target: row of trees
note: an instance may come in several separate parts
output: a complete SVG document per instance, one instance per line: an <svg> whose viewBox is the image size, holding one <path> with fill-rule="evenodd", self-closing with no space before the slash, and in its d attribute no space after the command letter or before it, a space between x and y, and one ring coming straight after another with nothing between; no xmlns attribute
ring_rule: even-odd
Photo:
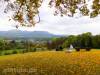
<svg viewBox="0 0 100 75"><path fill-rule="evenodd" d="M63 48L70 48L68 47L72 44L75 49L76 47L76 50L83 49L85 49L90 50L91 48L100 49L100 35L97 35L93 36L89 31L88 33L84 33L80 35L76 35L78 36L72 35L67 37L63 37L54 39L51 41L47 43L48 50L49 49L57 49L61 50Z"/></svg>
<svg viewBox="0 0 100 75"><path fill-rule="evenodd" d="M45 43L39 42L37 43L32 41L26 40L21 41L23 40L7 40L1 39L0 42L0 51L5 50L9 50L20 49L24 49L28 51L30 51L34 49L35 48L40 48L45 47Z"/></svg>
<svg viewBox="0 0 100 75"><path fill-rule="evenodd" d="M39 42L41 41L36 42L29 40L10 40L0 39L0 55L7 55L21 53L34 52L44 50L46 50L46 46L45 42Z"/></svg>
<svg viewBox="0 0 100 75"><path fill-rule="evenodd" d="M5 40L0 40L0 50L4 50L17 49L23 49L24 47L24 43L22 42L17 42L14 40L9 40L11 41Z"/></svg>

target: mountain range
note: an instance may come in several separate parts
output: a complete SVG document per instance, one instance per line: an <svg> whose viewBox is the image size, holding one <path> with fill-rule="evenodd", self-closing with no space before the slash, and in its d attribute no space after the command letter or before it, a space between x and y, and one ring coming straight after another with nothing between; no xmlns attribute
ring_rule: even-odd
<svg viewBox="0 0 100 75"><path fill-rule="evenodd" d="M46 31L28 31L14 30L10 30L8 31L0 31L0 37L9 38L48 38L57 37L61 37L63 35L57 35L50 33Z"/></svg>

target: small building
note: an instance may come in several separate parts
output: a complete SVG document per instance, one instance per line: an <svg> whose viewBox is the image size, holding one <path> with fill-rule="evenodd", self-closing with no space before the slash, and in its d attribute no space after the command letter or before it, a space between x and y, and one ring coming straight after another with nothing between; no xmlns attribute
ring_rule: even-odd
<svg viewBox="0 0 100 75"><path fill-rule="evenodd" d="M69 48L68 47L67 52L69 52L69 53L73 51L73 45L71 44Z"/></svg>

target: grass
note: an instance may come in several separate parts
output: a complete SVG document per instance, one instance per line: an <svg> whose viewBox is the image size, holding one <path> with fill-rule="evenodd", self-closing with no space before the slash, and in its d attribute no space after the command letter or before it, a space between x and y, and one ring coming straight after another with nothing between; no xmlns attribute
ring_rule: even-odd
<svg viewBox="0 0 100 75"><path fill-rule="evenodd" d="M0 56L0 75L100 75L100 51L98 50L93 50L89 52L84 51L78 52L67 53L63 51L61 52L62 51L55 52L57 51L49 51L41 52L37 52L31 53L33 52L23 54L9 55L4 56Z"/></svg>

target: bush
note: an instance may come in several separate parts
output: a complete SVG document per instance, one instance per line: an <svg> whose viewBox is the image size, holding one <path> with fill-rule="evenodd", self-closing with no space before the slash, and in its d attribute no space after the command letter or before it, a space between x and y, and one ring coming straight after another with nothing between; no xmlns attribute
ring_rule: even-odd
<svg viewBox="0 0 100 75"><path fill-rule="evenodd" d="M60 51L57 47L56 50L56 51Z"/></svg>
<svg viewBox="0 0 100 75"><path fill-rule="evenodd" d="M27 50L23 50L22 53L27 53L28 51Z"/></svg>
<svg viewBox="0 0 100 75"><path fill-rule="evenodd" d="M80 51L80 48L76 48L75 47L76 51Z"/></svg>
<svg viewBox="0 0 100 75"><path fill-rule="evenodd" d="M60 46L56 48L56 51L62 51L64 49L62 48L64 47Z"/></svg>
<svg viewBox="0 0 100 75"><path fill-rule="evenodd" d="M10 55L12 53L6 52L5 51L4 55Z"/></svg>
<svg viewBox="0 0 100 75"><path fill-rule="evenodd" d="M17 54L18 53L15 49L12 53L13 54Z"/></svg>
<svg viewBox="0 0 100 75"><path fill-rule="evenodd" d="M90 48L86 48L86 51L90 51L92 49Z"/></svg>
<svg viewBox="0 0 100 75"><path fill-rule="evenodd" d="M37 49L35 48L31 51L36 52Z"/></svg>
<svg viewBox="0 0 100 75"><path fill-rule="evenodd" d="M32 48L29 52L36 52L36 48Z"/></svg>
<svg viewBox="0 0 100 75"><path fill-rule="evenodd" d="M0 57L2 54L2 52L0 52Z"/></svg>

